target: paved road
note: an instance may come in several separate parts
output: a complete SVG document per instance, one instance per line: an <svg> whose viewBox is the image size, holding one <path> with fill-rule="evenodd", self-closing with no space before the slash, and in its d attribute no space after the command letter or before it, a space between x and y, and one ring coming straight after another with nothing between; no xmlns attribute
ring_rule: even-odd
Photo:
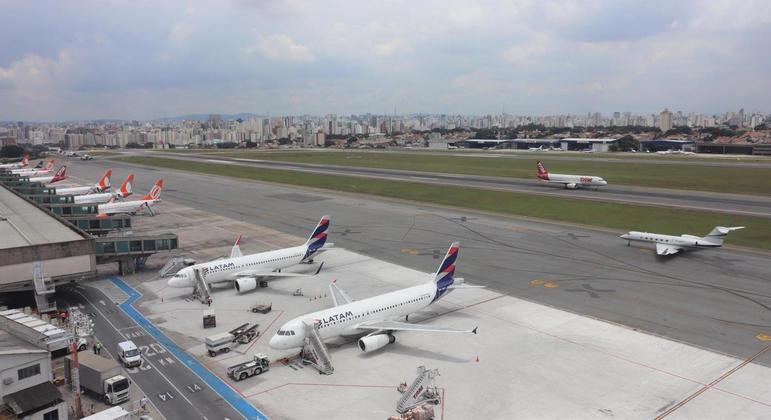
<svg viewBox="0 0 771 420"><path fill-rule="evenodd" d="M153 152L152 155L185 160L199 160L217 162L227 162L235 164L278 169L288 169L313 173L369 177L445 185L463 186L566 197L648 205L654 203L658 206L665 206L771 218L771 197L653 188L618 185L611 185L596 190L590 189L567 190L557 185L541 183L534 179L529 179L434 173L373 168L366 168L248 159L201 155L187 155Z"/></svg>
<svg viewBox="0 0 771 420"><path fill-rule="evenodd" d="M743 358L758 352L771 340L771 257L766 253L740 252L727 247L693 252L666 259L657 258L651 249L630 247L611 232L397 202L318 190L309 190L174 171L97 160L85 163L72 162L73 175L93 179L111 166L118 178L131 171L136 174L135 191L142 194L159 175L166 180L163 199L249 223L266 226L304 238L322 213L332 215L330 239L338 246L422 271L437 263L450 241L461 240L462 248L458 271L471 282L485 285L503 293L617 323ZM755 361L771 366L771 355L767 354ZM136 218L133 230L141 230L142 220ZM163 202L156 209L163 212Z"/></svg>
<svg viewBox="0 0 771 420"><path fill-rule="evenodd" d="M143 358L142 367L127 369L128 374L167 419L237 419L244 418L208 386L130 318L101 291L92 287L79 285L71 286L57 287L57 300L65 303L59 307L80 306L83 312L93 314L95 335L103 344L103 348L113 356L118 342L131 340L140 348Z"/></svg>

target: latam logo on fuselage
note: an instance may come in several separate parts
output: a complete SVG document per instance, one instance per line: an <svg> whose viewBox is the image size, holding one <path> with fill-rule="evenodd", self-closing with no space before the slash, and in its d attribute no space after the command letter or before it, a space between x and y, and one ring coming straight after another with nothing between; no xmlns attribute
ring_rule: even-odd
<svg viewBox="0 0 771 420"><path fill-rule="evenodd" d="M202 270L202 274L205 275L209 274L209 272L222 270L234 268L236 267L235 263L231 262L227 263L224 263L209 267L204 267Z"/></svg>
<svg viewBox="0 0 771 420"><path fill-rule="evenodd" d="M336 322L340 322L354 317L353 311L346 311L348 312L327 316L329 317L324 317L319 320L318 319L318 323L322 325L330 324Z"/></svg>

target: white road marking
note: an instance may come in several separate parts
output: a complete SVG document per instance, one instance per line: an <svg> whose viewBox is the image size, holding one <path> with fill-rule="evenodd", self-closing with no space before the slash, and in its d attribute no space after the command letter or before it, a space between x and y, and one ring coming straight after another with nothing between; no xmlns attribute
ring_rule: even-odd
<svg viewBox="0 0 771 420"><path fill-rule="evenodd" d="M99 302L101 305L106 306L106 303L104 302L105 301L100 299Z"/></svg>
<svg viewBox="0 0 771 420"><path fill-rule="evenodd" d="M175 362L173 358L167 357L164 359L166 360L168 364L174 364Z"/></svg>
<svg viewBox="0 0 771 420"><path fill-rule="evenodd" d="M230 161L219 160L213 159L205 159L206 161L215 163L228 164L234 164L234 162Z"/></svg>

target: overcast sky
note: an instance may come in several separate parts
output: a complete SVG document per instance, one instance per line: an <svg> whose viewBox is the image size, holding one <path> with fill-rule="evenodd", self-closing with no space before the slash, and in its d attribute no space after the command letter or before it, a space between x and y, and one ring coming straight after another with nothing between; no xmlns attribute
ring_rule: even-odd
<svg viewBox="0 0 771 420"><path fill-rule="evenodd" d="M326 114L375 113L485 113L542 114L630 111L636 113L659 112L662 108L710 113L738 110L771 112L771 0L718 1L602 1L465 1L443 0L370 1L258 0L206 1L58 1L0 0L3 22L0 26L0 119L48 121L107 118L148 119L192 113Z"/></svg>

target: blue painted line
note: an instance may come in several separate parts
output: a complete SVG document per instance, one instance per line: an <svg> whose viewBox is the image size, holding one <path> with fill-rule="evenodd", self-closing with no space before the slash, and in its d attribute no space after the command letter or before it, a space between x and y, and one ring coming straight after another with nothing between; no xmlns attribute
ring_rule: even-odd
<svg viewBox="0 0 771 420"><path fill-rule="evenodd" d="M173 354L224 399L239 412L248 419L269 419L266 415L259 411L237 392L223 381L220 377L214 374L170 339L132 306L142 295L119 277L111 277L111 281L128 295L128 299L118 306L169 351Z"/></svg>

